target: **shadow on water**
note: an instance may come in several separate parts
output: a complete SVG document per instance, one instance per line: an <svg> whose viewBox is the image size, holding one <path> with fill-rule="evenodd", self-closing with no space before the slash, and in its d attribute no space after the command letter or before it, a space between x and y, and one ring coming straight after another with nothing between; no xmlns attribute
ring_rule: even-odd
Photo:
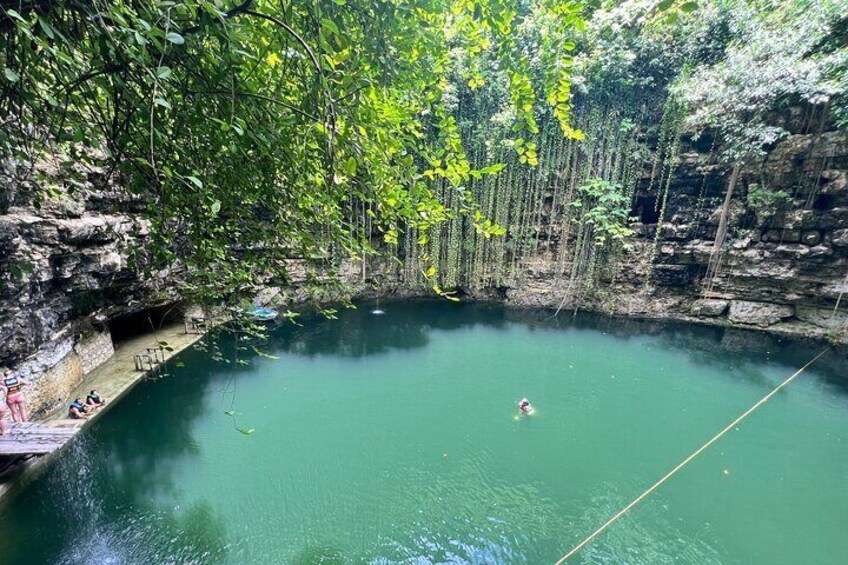
<svg viewBox="0 0 848 565"><path fill-rule="evenodd" d="M385 315L376 316L370 313L376 303L364 302L357 309L339 312L339 320L329 320L318 314L306 314L299 320L300 326L285 324L273 332L267 349L308 356L325 354L354 357L425 347L433 330L450 331L481 325L502 330L513 324L521 324L531 330L575 330L599 331L622 340L652 338L655 347L684 352L693 363L712 366L768 388L775 385L761 369L763 364L778 364L797 369L827 346L821 341L775 335L761 331L717 327L665 320L647 320L617 317L596 313L580 312L575 315L564 312L555 318L550 310L507 308L495 303L457 303L435 299L417 299L400 302L380 302ZM843 374L848 348L842 347L831 350L816 362L815 370L828 383L848 392L848 381Z"/></svg>
<svg viewBox="0 0 848 565"><path fill-rule="evenodd" d="M101 457L109 449L85 432L76 438L49 472L37 480L15 501L14 513L0 513L0 529L4 534L0 539L0 562L7 564L53 563L57 565L75 565L80 563L117 564L182 563L188 564L216 563L226 555L224 523L206 503L197 503L186 509L174 508L165 509L151 507L143 492L130 488L114 480L114 467Z"/></svg>
<svg viewBox="0 0 848 565"><path fill-rule="evenodd" d="M429 343L429 333L434 330L450 331L481 324L493 327L505 327L509 320L506 310L495 305L483 304L455 303L444 300L417 299L400 302L382 302L381 307L386 310L384 315L372 315L372 303L361 303L357 309L340 311L337 320L330 320L319 314L307 313L298 319L298 325L283 324L273 333L268 347L272 350L277 349L298 355L311 356L324 354L349 357L360 357L384 353L393 350L406 350L424 347Z"/></svg>
<svg viewBox="0 0 848 565"><path fill-rule="evenodd" d="M147 498L166 495L173 490L172 469L181 458L198 456L196 441L192 434L192 424L205 411L203 391L215 386L223 386L228 377L226 369L208 359L207 352L191 350L184 353L179 359L184 368L177 368L173 362L169 368L171 375L140 386L122 401L119 408L106 415L108 426L94 426L90 433L96 441L111 470L111 481L119 491L133 492Z"/></svg>
<svg viewBox="0 0 848 565"><path fill-rule="evenodd" d="M649 335L656 346L667 350L685 353L690 362L700 365L707 365L770 388L777 384L762 371L764 365L782 365L788 370L787 377L829 346L826 342L798 337L784 336L757 330L716 327L668 320L649 320L622 318L592 313L580 313L560 322L559 327L564 328L570 327L603 332L623 340L641 339ZM848 356L848 346L831 347L811 368L828 384L835 386L848 394L848 379L843 372ZM533 319L540 316L539 312L528 311L522 315L525 324L531 324Z"/></svg>
<svg viewBox="0 0 848 565"><path fill-rule="evenodd" d="M15 532L14 536L0 535L0 563L18 564L43 563L69 564L84 563L212 563L220 561L226 553L224 523L207 503L199 503L187 508L165 508L152 502L164 498L176 489L173 474L181 459L198 456L191 423L204 412L203 391L227 380L228 376L208 360L207 352L188 350L179 358L186 367L178 370L171 362L172 376L142 383L87 431L77 436L60 458L47 472L0 510L0 532Z"/></svg>

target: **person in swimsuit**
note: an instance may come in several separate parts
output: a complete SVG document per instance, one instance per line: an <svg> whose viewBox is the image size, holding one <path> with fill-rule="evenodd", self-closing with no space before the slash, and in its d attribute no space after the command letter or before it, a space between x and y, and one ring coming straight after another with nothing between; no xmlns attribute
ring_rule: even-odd
<svg viewBox="0 0 848 565"><path fill-rule="evenodd" d="M73 419L86 419L91 415L88 407L81 398L77 398L70 404L68 412L68 416Z"/></svg>
<svg viewBox="0 0 848 565"><path fill-rule="evenodd" d="M97 409L103 406L106 402L105 398L101 397L96 390L92 389L86 398L86 404L94 409Z"/></svg>
<svg viewBox="0 0 848 565"><path fill-rule="evenodd" d="M533 408L528 399L524 398L519 402L518 406L521 411L526 414L532 413L533 409Z"/></svg>
<svg viewBox="0 0 848 565"><path fill-rule="evenodd" d="M6 412L7 406L6 401L7 391L6 387L2 383L0 380L0 435L6 435L8 429L8 425L6 421Z"/></svg>
<svg viewBox="0 0 848 565"><path fill-rule="evenodd" d="M30 383L8 367L5 371L2 382L6 389L6 402L11 412L12 418L15 422L28 422L28 413L25 398L22 391L23 387L28 386Z"/></svg>

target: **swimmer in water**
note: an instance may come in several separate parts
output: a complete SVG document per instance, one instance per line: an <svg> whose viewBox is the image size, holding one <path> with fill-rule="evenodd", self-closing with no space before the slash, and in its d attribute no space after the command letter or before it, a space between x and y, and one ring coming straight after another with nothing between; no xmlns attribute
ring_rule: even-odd
<svg viewBox="0 0 848 565"><path fill-rule="evenodd" d="M521 411L526 414L530 414L534 410L532 406L527 398L523 398L519 403L518 406Z"/></svg>

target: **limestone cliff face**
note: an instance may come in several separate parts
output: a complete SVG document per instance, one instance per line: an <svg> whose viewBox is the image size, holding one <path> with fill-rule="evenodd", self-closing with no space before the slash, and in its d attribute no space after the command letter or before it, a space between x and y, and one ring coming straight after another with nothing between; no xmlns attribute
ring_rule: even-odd
<svg viewBox="0 0 848 565"><path fill-rule="evenodd" d="M666 219L657 225L662 196L658 187L649 188L647 171L634 198L633 214L638 217L636 246L620 260L622 267L615 280L605 280L594 292L567 306L603 310L626 315L684 318L711 323L757 327L821 336L832 335L848 321L848 304L839 297L848 290L848 132L831 130L813 132L796 131L771 149L762 167L742 171L730 206L728 237L722 249L719 273L711 285L705 279L731 169L715 163L709 136L694 141L686 137L669 186ZM543 248L526 264L517 284L499 290L509 303L558 308L563 302L564 291L555 274L560 228L547 225L545 236L553 245ZM757 190L783 191L788 196L766 208L754 206Z"/></svg>
<svg viewBox="0 0 848 565"><path fill-rule="evenodd" d="M65 340L91 331L114 315L140 309L163 300L155 285L143 281L131 266L131 250L136 243L143 243L147 230L145 222L139 219L140 202L92 178L88 189L71 194L61 191L58 197L46 200L40 210L23 204L22 198L15 198L14 187L6 187L6 203L0 215L0 365L17 364L43 346L56 347Z"/></svg>

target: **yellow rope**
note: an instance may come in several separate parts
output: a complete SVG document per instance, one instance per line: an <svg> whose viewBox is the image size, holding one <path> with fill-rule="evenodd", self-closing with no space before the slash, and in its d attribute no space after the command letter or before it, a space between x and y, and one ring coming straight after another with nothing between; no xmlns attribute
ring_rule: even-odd
<svg viewBox="0 0 848 565"><path fill-rule="evenodd" d="M594 532L557 561L555 565L561 565L567 560L578 552L631 509L653 492L681 469L693 460L748 416L765 403L773 396L789 384L799 375L831 348L827 347L802 367L746 411L709 440L650 487L611 518Z"/></svg>

